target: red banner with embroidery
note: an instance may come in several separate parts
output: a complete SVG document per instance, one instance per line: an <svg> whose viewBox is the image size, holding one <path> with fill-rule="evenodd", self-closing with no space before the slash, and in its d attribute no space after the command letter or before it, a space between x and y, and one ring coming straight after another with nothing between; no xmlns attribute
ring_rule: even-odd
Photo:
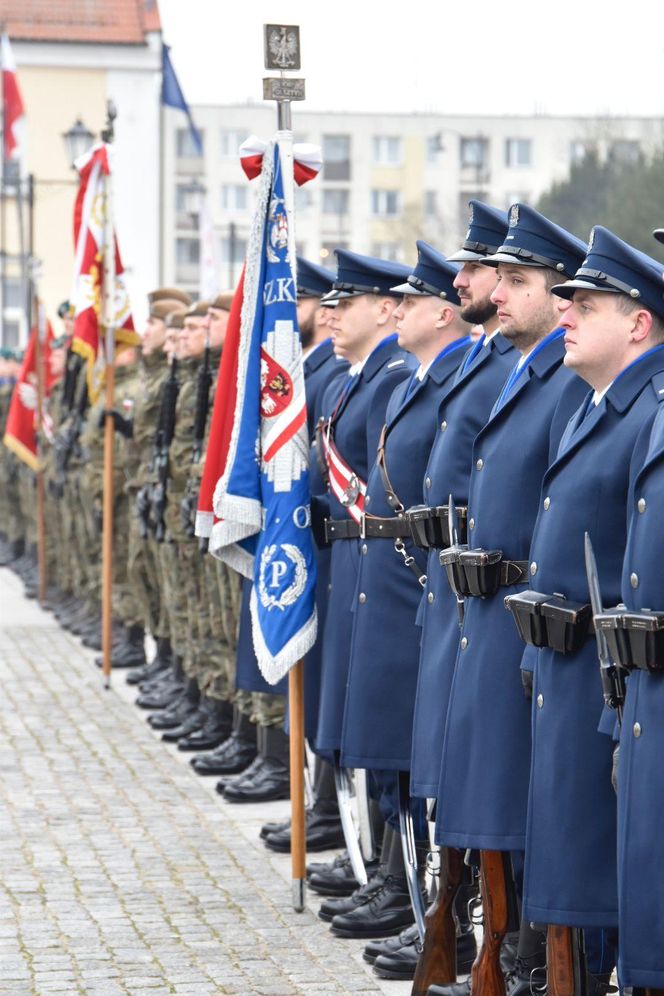
<svg viewBox="0 0 664 996"><path fill-rule="evenodd" d="M88 388L91 400L95 400L102 388L105 363L103 352L100 348L106 331L103 324L102 305L106 289L104 285L104 262L105 242L111 220L106 217L108 201L107 188L111 173L109 146L101 142L75 163L81 179L74 210L75 263L73 300L75 320L72 349L86 360ZM122 262L113 225L109 228L113 233L115 257L115 275L113 301L116 350L139 344L140 340L134 329Z"/></svg>
<svg viewBox="0 0 664 996"><path fill-rule="evenodd" d="M14 388L9 408L3 441L6 446L34 471L38 470L37 442L38 420L38 379L36 359L36 347L37 329L33 328L31 332L18 379ZM50 323L47 321L45 341L42 345L45 399L49 395L55 380L50 371L50 346L54 336ZM46 412L43 412L43 423L47 421Z"/></svg>

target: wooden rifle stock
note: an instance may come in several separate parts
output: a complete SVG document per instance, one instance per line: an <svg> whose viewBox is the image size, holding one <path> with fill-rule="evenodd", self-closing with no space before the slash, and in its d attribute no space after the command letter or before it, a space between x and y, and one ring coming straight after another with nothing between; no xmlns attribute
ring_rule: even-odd
<svg viewBox="0 0 664 996"><path fill-rule="evenodd" d="M580 944L579 931L569 927L558 925L547 925L547 996L584 996L586 989L586 976L585 961L582 944Z"/></svg>
<svg viewBox="0 0 664 996"><path fill-rule="evenodd" d="M464 851L453 848L442 847L440 851L441 862L437 894L435 900L425 914L425 935L422 950L419 956L410 996L425 996L430 985L435 984L443 985L456 982L456 925L453 913L455 898L462 880L464 865Z"/></svg>
<svg viewBox="0 0 664 996"><path fill-rule="evenodd" d="M483 942L471 970L471 992L485 996L505 996L505 984L500 962L500 952L503 939L515 917L512 876L509 854L499 851L481 851L480 880L480 888L483 911Z"/></svg>

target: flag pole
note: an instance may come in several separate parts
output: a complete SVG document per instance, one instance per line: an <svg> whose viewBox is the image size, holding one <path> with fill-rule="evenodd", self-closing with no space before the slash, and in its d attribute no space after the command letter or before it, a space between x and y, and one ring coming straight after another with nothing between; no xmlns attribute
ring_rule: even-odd
<svg viewBox="0 0 664 996"><path fill-rule="evenodd" d="M265 24L264 29L264 62L266 70L275 69L280 72L280 78L270 77L263 80L264 98L275 100L277 105L277 120L279 133L279 146L287 214L291 220L290 227L294 232L294 177L293 168L291 99L304 99L304 80L286 79L284 70L300 69L299 27ZM306 909L306 844L304 766L305 760L304 715L304 662L301 658L290 670L288 684L291 817L291 854L292 906L297 913Z"/></svg>
<svg viewBox="0 0 664 996"><path fill-rule="evenodd" d="M32 315L36 331L35 342L35 364L37 376L37 467L36 476L37 498L37 543L38 565L38 600L42 605L46 602L47 580L45 495L44 471L41 460L41 448L40 441L43 437L44 427L44 410L46 387L45 367L44 363L47 332L44 308L38 293L38 280L39 268L34 255L34 175L28 174L28 270L29 300L28 315Z"/></svg>
<svg viewBox="0 0 664 996"><path fill-rule="evenodd" d="M109 162L109 172L104 179L105 192L103 274L103 317L105 329L105 403L104 440L103 513L102 548L102 638L103 678L105 688L110 688L112 631L112 565L113 543L113 471L114 449L114 419L111 413L114 407L115 377L115 240L113 218L112 175ZM117 113L113 103L108 101L106 126L102 134L102 141L109 147L114 136L114 121Z"/></svg>

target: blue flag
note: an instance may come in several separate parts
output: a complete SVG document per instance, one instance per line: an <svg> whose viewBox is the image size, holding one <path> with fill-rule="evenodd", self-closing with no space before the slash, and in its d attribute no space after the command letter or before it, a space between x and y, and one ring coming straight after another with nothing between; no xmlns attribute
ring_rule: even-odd
<svg viewBox="0 0 664 996"><path fill-rule="evenodd" d="M224 391L234 409L231 438L223 472L215 490L214 503L215 522L210 535L210 551L253 579L252 608L253 640L259 666L268 683L276 683L312 646L316 637L315 581L316 571L310 522L309 451L301 344L297 322L294 239L284 195L284 161L292 177L292 152L281 132L282 150L276 142L264 152L257 214L248 245L238 346L236 383Z"/></svg>
<svg viewBox="0 0 664 996"><path fill-rule="evenodd" d="M199 155L203 156L203 144L201 134L195 125L188 105L185 99L170 58L169 52L170 47L163 43L162 48L162 83L161 100L162 104L182 111L186 114L192 139Z"/></svg>

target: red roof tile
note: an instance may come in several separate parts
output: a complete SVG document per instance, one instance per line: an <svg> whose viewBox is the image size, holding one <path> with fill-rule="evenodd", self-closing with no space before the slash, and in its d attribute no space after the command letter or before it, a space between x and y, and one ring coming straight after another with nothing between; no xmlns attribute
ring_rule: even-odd
<svg viewBox="0 0 664 996"><path fill-rule="evenodd" d="M158 6L158 0L1 0L0 15L6 32L12 40L21 41L81 42L115 44L144 44L146 32L161 30Z"/></svg>

